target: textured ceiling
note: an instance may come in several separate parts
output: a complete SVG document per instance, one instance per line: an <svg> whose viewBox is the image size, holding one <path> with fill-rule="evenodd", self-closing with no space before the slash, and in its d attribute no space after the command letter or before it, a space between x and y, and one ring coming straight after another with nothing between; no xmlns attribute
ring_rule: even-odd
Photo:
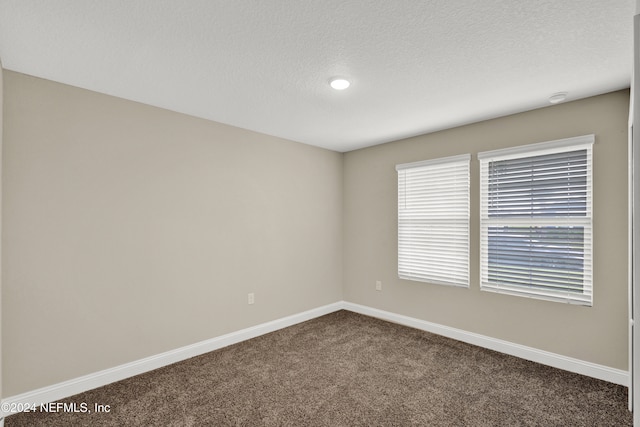
<svg viewBox="0 0 640 427"><path fill-rule="evenodd" d="M338 151L345 151L548 105L548 97L555 92L568 91L568 101L629 87L631 73L633 0L487 0L475 1L437 0L268 0L0 0L0 59L8 69L256 131ZM331 90L327 79L337 75L349 78L353 86L342 92Z"/></svg>

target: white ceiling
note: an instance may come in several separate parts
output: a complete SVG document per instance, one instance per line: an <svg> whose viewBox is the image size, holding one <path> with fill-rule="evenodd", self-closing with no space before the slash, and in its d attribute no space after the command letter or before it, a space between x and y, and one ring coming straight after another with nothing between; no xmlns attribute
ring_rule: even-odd
<svg viewBox="0 0 640 427"><path fill-rule="evenodd" d="M269 0L0 0L0 59L8 69L256 131L342 152L468 123L546 106L551 93L568 91L568 101L629 87L631 73L634 0ZM328 78L338 75L350 79L353 85L342 93L329 88Z"/></svg>

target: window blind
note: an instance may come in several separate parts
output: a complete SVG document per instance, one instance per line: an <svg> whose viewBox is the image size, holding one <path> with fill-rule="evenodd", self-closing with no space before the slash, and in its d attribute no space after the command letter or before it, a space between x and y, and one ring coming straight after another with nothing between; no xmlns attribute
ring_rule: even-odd
<svg viewBox="0 0 640 427"><path fill-rule="evenodd" d="M481 171L481 290L492 291L586 305L592 305L592 153L593 135L522 147L515 150L497 151L479 154Z"/></svg>
<svg viewBox="0 0 640 427"><path fill-rule="evenodd" d="M398 276L403 279L469 287L469 188L470 184L469 171L470 155L457 156L414 163L397 165L398 179Z"/></svg>

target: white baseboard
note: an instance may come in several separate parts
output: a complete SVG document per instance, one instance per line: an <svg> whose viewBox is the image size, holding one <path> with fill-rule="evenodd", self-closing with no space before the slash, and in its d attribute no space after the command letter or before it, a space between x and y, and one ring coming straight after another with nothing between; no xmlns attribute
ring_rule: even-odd
<svg viewBox="0 0 640 427"><path fill-rule="evenodd" d="M146 358L53 385L3 399L0 414L0 427L4 424L4 418L13 412L5 412L4 408L19 407L52 402L171 364L275 331L343 309L426 331L543 364L629 387L629 373L624 371L552 353L513 343L418 319L344 301L335 303L272 321Z"/></svg>
<svg viewBox="0 0 640 427"><path fill-rule="evenodd" d="M50 403L61 399L156 369L234 344L244 341L343 309L343 301L331 304L244 329L163 353L63 382L21 394L2 399L1 403L0 420L14 412L5 412L4 408L21 408L28 404L27 408L44 403Z"/></svg>
<svg viewBox="0 0 640 427"><path fill-rule="evenodd" d="M546 365L629 387L629 372L557 354L470 332L402 315L344 301L343 308L347 310L433 333L457 340Z"/></svg>

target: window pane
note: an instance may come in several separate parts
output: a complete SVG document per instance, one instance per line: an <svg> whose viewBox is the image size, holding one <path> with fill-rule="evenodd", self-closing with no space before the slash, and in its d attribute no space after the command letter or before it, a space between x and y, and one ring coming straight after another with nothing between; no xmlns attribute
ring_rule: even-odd
<svg viewBox="0 0 640 427"><path fill-rule="evenodd" d="M585 216L587 209L587 191L588 185L587 162L587 150L579 150L569 153L558 153L490 162L488 168L488 217L540 217Z"/></svg>
<svg viewBox="0 0 640 427"><path fill-rule="evenodd" d="M593 302L592 244L593 240L591 211L592 207L592 156L593 134L578 137L479 153L481 182L480 253L481 290L590 306Z"/></svg>
<svg viewBox="0 0 640 427"><path fill-rule="evenodd" d="M470 184L469 169L470 155L465 155L429 161L400 165L396 167L398 171L398 276L403 279L469 287L469 188Z"/></svg>
<svg viewBox="0 0 640 427"><path fill-rule="evenodd" d="M493 226L488 228L488 276L490 282L530 288L563 290L579 293L583 293L585 232L584 227L566 226Z"/></svg>

